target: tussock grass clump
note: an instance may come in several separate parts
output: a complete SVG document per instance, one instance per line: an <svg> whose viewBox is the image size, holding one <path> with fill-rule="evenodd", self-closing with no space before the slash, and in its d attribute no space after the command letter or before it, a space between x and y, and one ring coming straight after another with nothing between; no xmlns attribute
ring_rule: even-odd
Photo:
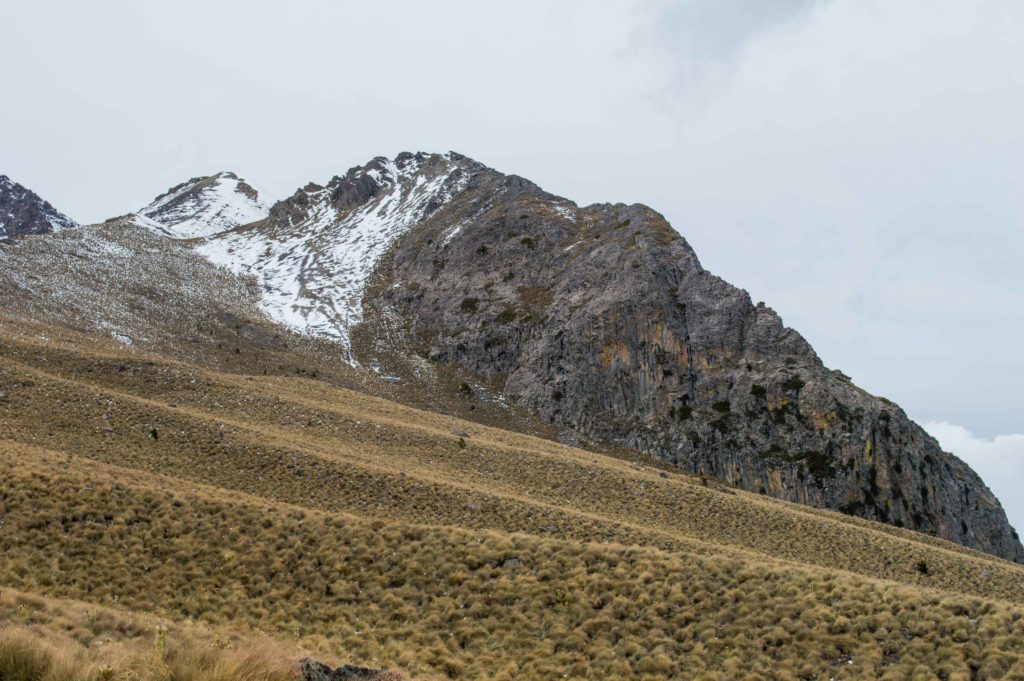
<svg viewBox="0 0 1024 681"><path fill-rule="evenodd" d="M299 667L296 660L273 654L274 645L244 650L219 649L192 642L172 645L163 651L137 642L88 648L64 641L58 645L21 627L10 627L0 630L0 679L6 681L300 681Z"/></svg>
<svg viewBox="0 0 1024 681"><path fill-rule="evenodd" d="M52 658L40 648L38 642L32 641L26 636L19 636L5 632L0 632L0 679L7 681L41 681L52 677L48 674L52 665Z"/></svg>

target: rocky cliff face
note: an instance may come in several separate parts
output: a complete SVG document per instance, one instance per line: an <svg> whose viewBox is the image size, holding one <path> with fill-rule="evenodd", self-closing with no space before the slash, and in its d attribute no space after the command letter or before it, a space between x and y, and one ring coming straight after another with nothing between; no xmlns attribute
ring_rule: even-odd
<svg viewBox="0 0 1024 681"><path fill-rule="evenodd" d="M75 222L58 211L50 204L31 191L4 175L0 175L0 238L21 236L31 234L40 234L77 227Z"/></svg>
<svg viewBox="0 0 1024 681"><path fill-rule="evenodd" d="M655 211L640 205L596 205L582 208L545 192L522 178L505 176L458 155L448 155L443 163L454 165L463 179L459 189L404 233L377 266L363 300L364 313L377 341L365 362L414 351L434 362L461 366L499 386L505 395L547 420L584 437L621 443L693 472L719 478L749 490L927 532L1014 560L1024 560L1024 552L998 501L969 467L946 452L896 405L858 389L842 374L825 368L808 343L766 306L753 304L747 294L703 269L689 244Z"/></svg>
<svg viewBox="0 0 1024 681"><path fill-rule="evenodd" d="M303 334L331 339L350 361L393 376L419 374L432 364L462 371L575 438L621 444L693 472L773 496L923 531L1013 560L1024 561L1024 550L997 500L971 469L941 448L896 405L858 389L843 374L825 368L808 343L769 308L753 304L747 294L706 271L686 241L657 212L640 205L577 206L518 177L504 175L462 156L404 153L391 160L380 157L322 185L310 184L268 210L244 211L224 221L220 187L247 194L236 177L221 175L185 183L159 198L134 221L162 234L186 238L208 259L244 276L261 291L260 305L271 318Z"/></svg>

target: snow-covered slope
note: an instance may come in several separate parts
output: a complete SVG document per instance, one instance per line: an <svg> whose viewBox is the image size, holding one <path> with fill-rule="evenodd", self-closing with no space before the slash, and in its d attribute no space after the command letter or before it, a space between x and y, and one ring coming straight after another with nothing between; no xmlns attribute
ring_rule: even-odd
<svg viewBox="0 0 1024 681"><path fill-rule="evenodd" d="M0 175L0 238L45 233L78 227L77 223L58 211L49 203L28 189L4 175Z"/></svg>
<svg viewBox="0 0 1024 681"><path fill-rule="evenodd" d="M378 158L362 168L353 168L343 177L334 177L327 186L310 185L273 207L269 221L207 237L197 248L200 253L235 272L254 276L262 287L262 306L270 317L299 332L335 339L351 354L350 331L362 318L361 298L373 268L395 240L464 188L470 177L458 155L401 154L393 160Z"/></svg>
<svg viewBox="0 0 1024 681"><path fill-rule="evenodd" d="M125 221L110 222L47 235L43 238L17 239L0 249L0 309L4 314L108 335L127 345L138 343L150 348L174 347L187 355L210 342L209 331L220 324L216 318L227 315L257 323L269 322L258 306L259 293L255 287L180 244Z"/></svg>
<svg viewBox="0 0 1024 681"><path fill-rule="evenodd" d="M194 178L173 188L133 215L132 219L137 224L160 234L174 238L185 239L204 237L267 217L271 203L255 188L231 172L222 172L211 176Z"/></svg>

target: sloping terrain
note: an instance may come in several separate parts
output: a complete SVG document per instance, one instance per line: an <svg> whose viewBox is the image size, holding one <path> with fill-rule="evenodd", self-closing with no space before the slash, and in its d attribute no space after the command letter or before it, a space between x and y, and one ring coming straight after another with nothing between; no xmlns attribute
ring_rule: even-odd
<svg viewBox="0 0 1024 681"><path fill-rule="evenodd" d="M658 214L642 206L578 206L459 155L401 154L303 189L268 210L255 190L231 173L196 179L171 190L142 212L88 227L3 240L0 249L0 671L29 664L27 679L295 678L300 649L326 661L406 670L413 678L1024 679L1024 574L1019 543L998 502L971 470L936 445L892 403L865 393L822 365L810 347L769 309L705 271L688 245ZM243 652L269 635L277 661ZM154 626L168 627L167 648L153 653Z"/></svg>
<svg viewBox="0 0 1024 681"><path fill-rule="evenodd" d="M251 632L242 635L234 631L117 607L70 599L50 598L6 588L0 594L0 678L21 681L86 681L129 678L139 681L171 681L175 679L244 679L268 681L298 681L296 661L305 654L326 655L325 651L310 651Z"/></svg>
<svg viewBox="0 0 1024 681"><path fill-rule="evenodd" d="M49 203L30 190L15 182L5 175L0 175L0 239L31 234L42 234L77 227L77 223L58 211Z"/></svg>
<svg viewBox="0 0 1024 681"><path fill-rule="evenodd" d="M260 289L252 279L236 276L193 252L186 242L159 237L125 219L46 236L30 236L7 242L0 250L0 315L65 327L115 340L120 344L219 369L252 374L306 376L421 407L553 438L558 432L517 409L479 384L468 385L462 373L422 361L412 362L400 380L373 367L354 368L340 346L330 340L296 333L273 322L260 307Z"/></svg>
<svg viewBox="0 0 1024 681"><path fill-rule="evenodd" d="M176 357L211 360L219 367L240 367L246 360L221 356L226 342L250 341L265 373L308 372L416 405L479 419L566 441L641 453L686 471L716 477L745 490L915 529L1014 560L1024 560L1024 548L995 497L969 466L940 450L938 443L888 400L865 393L839 372L827 370L801 335L784 327L775 313L702 268L691 248L660 215L643 206L597 205L581 208L526 181L453 154L403 154L353 169L323 185L308 185L249 225L238 221L265 214L252 187L228 172L188 181L159 198L149 210L72 237L38 239L1 257L0 279L11 282L10 306L28 319L92 328ZM233 201L249 210L224 216ZM454 385L465 399L453 401Z"/></svg>
<svg viewBox="0 0 1024 681"><path fill-rule="evenodd" d="M18 239L0 249L0 284L3 309L32 320L47 321L111 337L126 345L138 343L151 347L202 345L210 341L203 328L231 326L225 321L235 318L270 321L258 310L259 293L250 283L233 276L177 244L126 223L115 222L48 235ZM274 334L267 332L268 343Z"/></svg>
<svg viewBox="0 0 1024 681"><path fill-rule="evenodd" d="M769 308L705 270L689 245L658 213L642 205L600 204L584 207L547 193L523 178L503 174L459 154L402 153L393 159L378 158L322 185L311 184L270 208L267 218L217 231L218 224L193 231L204 236L190 244L209 260L249 279L264 315L299 334L335 342L351 368L370 367L407 385L434 371L460 376L469 396L478 391L533 416L565 441L633 450L689 472L717 478L744 489L933 534L1013 560L1024 561L1024 547L995 496L966 464L946 452L895 404L861 390L840 372L826 369L808 343Z"/></svg>
<svg viewBox="0 0 1024 681"><path fill-rule="evenodd" d="M262 304L273 319L296 331L338 341L353 362L350 350L350 332L362 319L362 295L375 263L381 259L395 240L457 194L467 184L468 176L449 156L417 157L405 154L394 161L379 158L362 168L353 168L344 178L335 177L325 186L309 185L273 208L267 221L219 234L204 241L197 250L211 260L238 273L256 277L262 288Z"/></svg>
<svg viewBox="0 0 1024 681"><path fill-rule="evenodd" d="M402 668L416 678L864 678L1019 678L1024 648L1024 567L926 535L747 493L705 480L401 405L310 378L220 372L60 328L4 318L0 331L0 585L52 599L72 599L216 629L259 630L347 661Z"/></svg>
<svg viewBox="0 0 1024 681"><path fill-rule="evenodd" d="M271 203L257 189L231 172L221 172L211 176L198 177L176 186L159 196L151 203L128 218L134 223L165 236L178 239L186 239L202 237L265 218L268 214Z"/></svg>
<svg viewBox="0 0 1024 681"><path fill-rule="evenodd" d="M823 366L811 347L770 309L705 270L688 244L657 212L643 206L599 205L580 208L527 182L460 159L471 179L464 190L406 233L377 265L363 301L365 343L357 348L395 374L410 354L469 370L506 397L543 420L593 441L617 443L687 470L723 479L745 489L927 532L1018 561L1024 559L1024 549L994 495L965 463L947 453L896 405L857 388L848 378Z"/></svg>

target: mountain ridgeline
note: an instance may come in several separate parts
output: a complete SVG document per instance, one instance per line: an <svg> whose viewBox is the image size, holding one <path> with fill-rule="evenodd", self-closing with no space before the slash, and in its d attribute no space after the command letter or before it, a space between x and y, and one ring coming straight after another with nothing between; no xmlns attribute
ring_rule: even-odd
<svg viewBox="0 0 1024 681"><path fill-rule="evenodd" d="M258 295L267 318L299 334L325 339L350 363L402 381L440 368L463 376L458 398L471 403L488 395L525 410L575 444L599 443L630 448L691 473L747 490L928 533L1018 562L1024 561L1024 549L993 494L967 465L945 451L895 404L859 389L843 374L825 367L807 342L770 309L704 269L689 244L656 211L641 205L603 204L581 207L516 176L507 176L459 154L400 154L394 159L378 158L322 185L311 184L273 205L230 172L196 179L175 188L138 213L114 222L119 229L148 229L241 276Z"/></svg>
<svg viewBox="0 0 1024 681"><path fill-rule="evenodd" d="M78 226L74 221L58 211L49 203L30 190L15 182L5 175L0 175L0 239L35 234L44 234L58 230L74 228Z"/></svg>

